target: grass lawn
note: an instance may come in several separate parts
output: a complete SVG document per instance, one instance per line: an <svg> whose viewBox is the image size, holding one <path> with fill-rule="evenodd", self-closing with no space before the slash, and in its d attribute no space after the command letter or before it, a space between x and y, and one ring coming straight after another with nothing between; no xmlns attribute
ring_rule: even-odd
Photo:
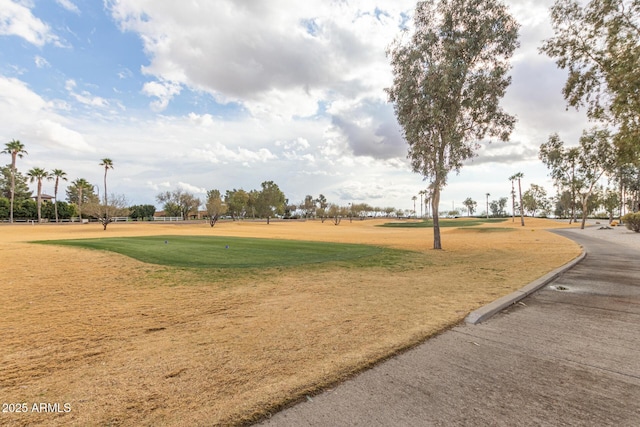
<svg viewBox="0 0 640 427"><path fill-rule="evenodd" d="M354 260L379 255L387 256L394 250L368 245L322 242L211 236L165 236L132 237L40 241L35 243L78 247L115 252L146 263L176 267L199 268L269 268Z"/></svg>
<svg viewBox="0 0 640 427"><path fill-rule="evenodd" d="M441 228L460 227L472 227L484 224L488 224L501 223L507 221L507 219L501 218L492 218L488 219L478 218L462 218L460 219L440 219L439 223ZM393 222L385 223L380 226L384 227L413 228L433 228L433 220L424 220L417 222Z"/></svg>
<svg viewBox="0 0 640 427"><path fill-rule="evenodd" d="M338 226L325 222L222 222L212 228L205 224L113 224L105 231L93 224L0 225L0 252L5 280L0 281L0 305L3 309L0 342L0 395L7 402L58 402L71 404L71 413L2 413L0 424L38 426L245 425L346 378L461 321L470 311L517 289L580 254L579 246L543 229L566 224L527 218L527 227L510 221L471 225L467 219L442 221L458 226L442 229L443 251L432 250L433 232L430 228L378 227L384 220L343 222Z"/></svg>

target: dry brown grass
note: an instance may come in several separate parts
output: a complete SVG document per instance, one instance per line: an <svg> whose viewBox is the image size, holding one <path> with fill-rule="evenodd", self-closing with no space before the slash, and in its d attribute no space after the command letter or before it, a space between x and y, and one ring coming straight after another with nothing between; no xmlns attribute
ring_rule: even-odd
<svg viewBox="0 0 640 427"><path fill-rule="evenodd" d="M213 230L206 225L148 224L111 224L105 233L96 225L0 226L0 257L3 275L0 285L1 329L0 402L53 403L71 403L71 412L60 414L0 414L1 425L210 425L248 422L288 402L348 376L369 365L461 321L468 312L518 288L575 257L580 251L576 244L542 229L567 225L529 218L524 228L510 221L496 226L514 228L514 232L488 233L456 229L442 229L444 251L433 251L431 229L375 228L379 221L343 222L340 226L314 221L299 223L219 223ZM31 240L88 237L150 235L164 234L224 235L366 243L418 251L410 268L299 268L259 272L221 281L214 274L145 264L116 254L26 243Z"/></svg>

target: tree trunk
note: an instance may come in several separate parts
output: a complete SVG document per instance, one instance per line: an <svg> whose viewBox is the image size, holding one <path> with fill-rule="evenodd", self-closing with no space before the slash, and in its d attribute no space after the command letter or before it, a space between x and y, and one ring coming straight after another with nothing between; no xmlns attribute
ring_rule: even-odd
<svg viewBox="0 0 640 427"><path fill-rule="evenodd" d="M10 214L10 223L13 223L14 217L14 211L15 189L15 177L16 169L15 167L16 155L12 153L11 177L11 181Z"/></svg>
<svg viewBox="0 0 640 427"><path fill-rule="evenodd" d="M41 216L41 196L42 184L41 179L38 180L37 193L37 207L38 223L42 223Z"/></svg>
<svg viewBox="0 0 640 427"><path fill-rule="evenodd" d="M519 191L520 208L521 220L521 226L525 226L524 219L524 211L522 201L521 181L519 177L518 181Z"/></svg>
<svg viewBox="0 0 640 427"><path fill-rule="evenodd" d="M515 194L514 181L512 180L512 220L513 224L515 221Z"/></svg>
<svg viewBox="0 0 640 427"><path fill-rule="evenodd" d="M619 223L622 224L622 216L624 215L623 211L624 207L624 195L625 189L624 184L622 180L622 176L620 176L620 209L619 213L620 213Z"/></svg>
<svg viewBox="0 0 640 427"><path fill-rule="evenodd" d="M440 230L439 221L439 214L438 210L440 195L440 190L439 185L435 184L433 189L432 204L433 226L433 234L434 236L433 249L442 249L441 242Z"/></svg>
<svg viewBox="0 0 640 427"><path fill-rule="evenodd" d="M58 183L58 178L56 178L54 192L54 206L55 218L55 222L57 223L59 222L58 211L57 201Z"/></svg>
<svg viewBox="0 0 640 427"><path fill-rule="evenodd" d="M576 205L575 200L576 196L575 191L575 165L572 166L571 183L571 193L572 197L571 208L571 217L569 223L570 224L572 224L572 221L575 222L575 203Z"/></svg>
<svg viewBox="0 0 640 427"><path fill-rule="evenodd" d="M576 217L575 208L576 203L575 202L575 193L576 192L572 191L572 195L571 210L569 224L572 224L573 222L577 222L575 220Z"/></svg>
<svg viewBox="0 0 640 427"><path fill-rule="evenodd" d="M582 216L581 229L584 229L585 227L587 216L587 208L588 198L589 196L587 195L582 197L582 205L583 211Z"/></svg>
<svg viewBox="0 0 640 427"><path fill-rule="evenodd" d="M78 205L77 203L78 209L78 213L79 219L80 224L82 224L82 207L81 209L82 203L82 188L80 187L78 187Z"/></svg>

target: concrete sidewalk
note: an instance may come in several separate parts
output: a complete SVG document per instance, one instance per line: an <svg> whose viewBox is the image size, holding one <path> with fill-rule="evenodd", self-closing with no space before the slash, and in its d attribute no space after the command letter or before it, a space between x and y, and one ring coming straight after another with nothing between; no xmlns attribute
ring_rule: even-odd
<svg viewBox="0 0 640 427"><path fill-rule="evenodd" d="M557 232L580 243L588 254L584 260L539 291L478 325L460 325L407 352L379 365L336 387L275 415L261 424L268 426L433 426L448 425L536 426L545 425L596 426L640 426L640 234L628 234L619 226L616 230L561 230Z"/></svg>

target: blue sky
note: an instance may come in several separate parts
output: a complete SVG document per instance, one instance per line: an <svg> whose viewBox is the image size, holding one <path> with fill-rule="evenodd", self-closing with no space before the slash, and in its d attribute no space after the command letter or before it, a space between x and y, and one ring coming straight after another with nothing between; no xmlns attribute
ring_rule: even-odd
<svg viewBox="0 0 640 427"><path fill-rule="evenodd" d="M413 12L415 1L377 1L275 0L269 2L138 0L0 0L0 142L19 139L30 153L17 164L23 173L32 167L64 169L71 180L82 177L99 186L102 180L101 158L110 157L116 167L109 173L110 191L125 195L131 204L154 203L157 193L181 187L204 199L206 189L257 189L266 179L275 181L293 204L302 201L306 194L323 194L333 203L365 202L375 206L411 209L411 198L426 186L420 176L411 172L404 143L383 89L392 81L385 50ZM566 77L551 60L537 53L542 39L551 35L547 12L552 1L510 0L511 11L521 24L521 47L513 58L513 82L502 105L519 119L510 143L484 143L476 158L463 167L460 176L451 176L442 196L442 210L460 206L465 197L473 197L482 207L487 191L495 198L509 196L509 176L521 170L525 174L524 187L532 183L543 185L553 194L552 185L537 157L538 146L556 131L568 144L576 141L587 124L582 113L566 110L560 91ZM53 193L52 184L45 184L45 192Z"/></svg>

